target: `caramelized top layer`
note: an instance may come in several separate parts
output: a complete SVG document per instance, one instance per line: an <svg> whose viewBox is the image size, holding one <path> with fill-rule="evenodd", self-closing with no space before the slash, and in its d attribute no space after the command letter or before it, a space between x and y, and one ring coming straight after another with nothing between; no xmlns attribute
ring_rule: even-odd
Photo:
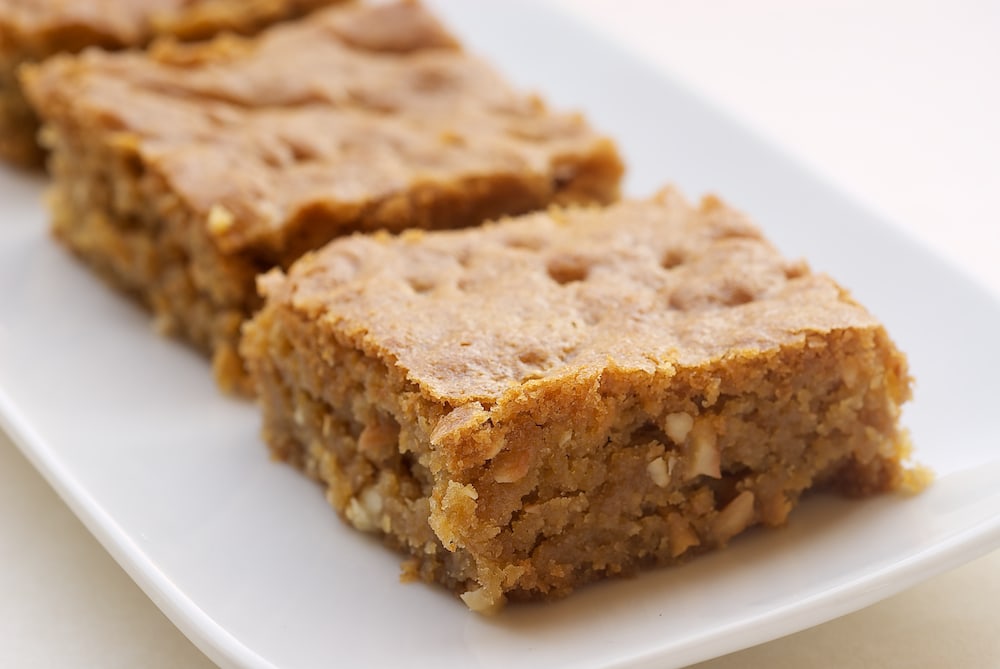
<svg viewBox="0 0 1000 669"><path fill-rule="evenodd" d="M621 165L611 142L595 134L578 114L552 114L538 98L515 91L486 63L464 52L449 33L419 4L405 2L387 5L347 5L318 12L301 21L272 28L253 40L225 37L200 45L159 44L149 54L88 52L78 58L61 57L31 69L24 78L28 94L45 121L86 142L95 136L117 147L133 147L144 169L160 175L189 208L203 219L223 252L295 245L293 229L312 219L356 221L377 204L402 193L389 212L379 212L380 227L448 227L437 221L410 221L427 210L427 192L447 193L456 210L493 192L515 202L523 191L537 193L535 206L546 204L562 185L573 180L581 163L598 161L607 175L590 199L605 200L615 196Z"/></svg>
<svg viewBox="0 0 1000 669"><path fill-rule="evenodd" d="M341 341L398 366L431 397L457 405L475 401L492 405L506 392L523 385L613 368L655 371L683 366L692 368L726 356L744 356L807 340L809 334L849 328L879 328L878 323L827 276L812 274L804 264L786 262L745 217L710 196L695 208L669 188L651 200L622 202L607 208L554 209L472 230L343 238L297 262L287 276L275 270L260 281L266 298L317 322Z"/></svg>

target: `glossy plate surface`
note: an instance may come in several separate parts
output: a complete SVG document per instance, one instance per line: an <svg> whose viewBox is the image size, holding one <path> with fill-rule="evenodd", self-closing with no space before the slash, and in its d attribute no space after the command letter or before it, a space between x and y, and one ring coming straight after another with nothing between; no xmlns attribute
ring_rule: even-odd
<svg viewBox="0 0 1000 669"><path fill-rule="evenodd" d="M771 639L852 611L1000 546L1000 467L996 407L1000 359L1000 306L989 295L890 225L873 217L683 89L555 11L530 2L473 3L450 0L433 3L471 46L491 58L514 80L544 92L557 106L581 108L619 140L631 167L628 190L642 196L671 181L693 196L713 190L751 214L783 251L835 276L878 315L910 358L918 395L905 414L921 459L938 473L936 484L915 498L888 497L859 503L823 498L808 499L782 531L753 532L721 552L685 566L587 588L565 601L543 606L514 607L492 620L473 615L455 598L433 587L397 583L399 557L341 524L318 490L291 468L270 462L257 435L258 418L252 406L217 394L205 361L178 344L155 336L146 313L110 291L47 237L40 197L43 182L0 169L0 423L97 537L171 619L214 660L225 666L278 667L354 666L601 667L677 667Z"/></svg>

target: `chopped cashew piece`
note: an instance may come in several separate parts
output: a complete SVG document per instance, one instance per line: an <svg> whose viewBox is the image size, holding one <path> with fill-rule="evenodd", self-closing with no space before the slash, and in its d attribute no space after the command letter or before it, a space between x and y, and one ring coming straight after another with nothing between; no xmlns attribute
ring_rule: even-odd
<svg viewBox="0 0 1000 669"><path fill-rule="evenodd" d="M691 457L688 474L692 477L704 475L716 478L721 478L721 455L717 441L717 435L708 422L700 422L694 427L691 448Z"/></svg>
<svg viewBox="0 0 1000 669"><path fill-rule="evenodd" d="M675 444L679 445L683 444L692 428L694 423L693 417L684 412L668 414L665 419L665 431L667 435Z"/></svg>
<svg viewBox="0 0 1000 669"><path fill-rule="evenodd" d="M463 593L460 597L470 610L480 614L491 615L496 613L503 607L504 599L492 600L487 593L485 588L480 588Z"/></svg>
<svg viewBox="0 0 1000 669"><path fill-rule="evenodd" d="M216 204L210 209L208 217L208 227L210 232L214 234L222 234L234 226L235 222L235 215L222 205Z"/></svg>
<svg viewBox="0 0 1000 669"><path fill-rule="evenodd" d="M667 464L661 456L649 462L647 466L647 470L653 482L658 486L662 488L667 486L670 482L670 478Z"/></svg>
<svg viewBox="0 0 1000 669"><path fill-rule="evenodd" d="M720 542L725 542L748 527L753 518L755 497L752 491L743 491L723 508L715 520L713 528Z"/></svg>
<svg viewBox="0 0 1000 669"><path fill-rule="evenodd" d="M377 526L364 507L355 497L352 497L349 502L344 512L348 520L356 529L366 532L374 532Z"/></svg>

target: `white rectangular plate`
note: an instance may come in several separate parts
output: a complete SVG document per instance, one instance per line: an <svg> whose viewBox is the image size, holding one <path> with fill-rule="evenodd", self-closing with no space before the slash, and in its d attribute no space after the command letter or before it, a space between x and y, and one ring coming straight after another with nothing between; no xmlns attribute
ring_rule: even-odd
<svg viewBox="0 0 1000 669"><path fill-rule="evenodd" d="M273 667L357 666L602 667L680 666L771 639L855 610L1000 545L1000 460L997 447L996 380L1000 374L1000 308L990 297L930 253L862 210L690 94L552 10L528 2L476 3L451 0L434 3L465 38L517 81L543 90L557 105L579 107L619 139L630 165L629 191L645 195L669 180L693 195L714 190L750 213L788 255L808 257L814 266L835 275L883 320L910 358L917 381L916 399L905 413L921 460L937 471L938 481L916 498L886 497L859 503L812 497L782 530L753 532L726 550L681 567L590 587L559 603L514 607L492 620L472 614L453 596L431 586L398 584L398 556L340 523L317 488L290 467L268 461L252 405L218 395L205 361L180 344L154 336L147 315L100 283L48 238L40 197L43 182L0 170L0 423L104 545L176 624L215 661L226 666Z"/></svg>

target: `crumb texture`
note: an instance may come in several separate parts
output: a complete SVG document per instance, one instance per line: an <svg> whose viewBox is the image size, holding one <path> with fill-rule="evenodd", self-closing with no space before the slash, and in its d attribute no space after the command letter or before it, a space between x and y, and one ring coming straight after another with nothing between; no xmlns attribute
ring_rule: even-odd
<svg viewBox="0 0 1000 669"><path fill-rule="evenodd" d="M898 427L899 405L910 396L906 363L877 321L832 280L782 258L746 218L711 196L695 207L668 189L655 198L598 208L558 208L473 230L347 238L303 258L287 273L272 271L261 282L267 305L245 330L243 350L259 386L265 437L275 454L300 466L327 486L329 500L353 527L378 534L408 555L406 575L439 582L457 591L471 609L488 612L510 599L562 596L585 582L679 561L726 543L753 525L781 526L804 491L820 487L858 496L908 487L906 434Z"/></svg>

